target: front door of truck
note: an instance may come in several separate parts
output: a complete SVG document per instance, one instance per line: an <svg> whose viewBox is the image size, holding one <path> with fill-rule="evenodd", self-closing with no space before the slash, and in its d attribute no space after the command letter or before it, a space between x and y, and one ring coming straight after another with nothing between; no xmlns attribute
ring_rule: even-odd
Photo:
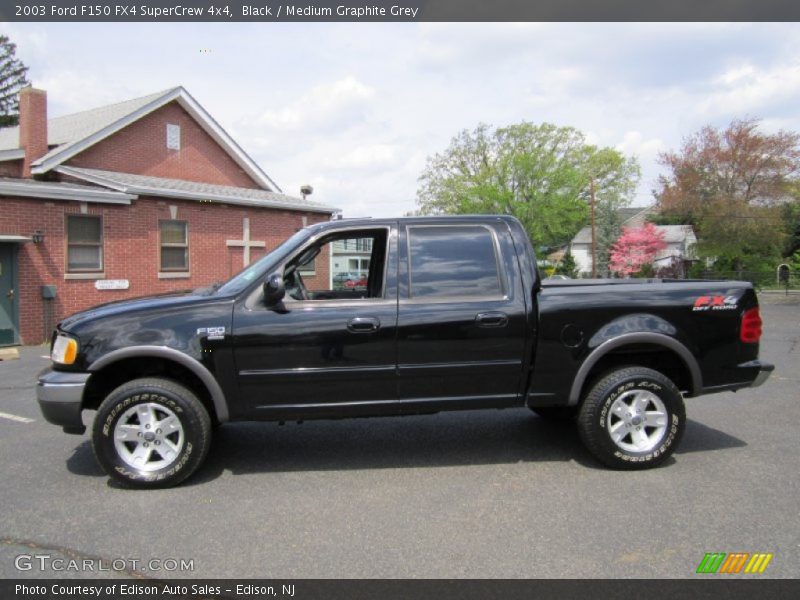
<svg viewBox="0 0 800 600"><path fill-rule="evenodd" d="M389 226L343 230L327 234L298 250L281 268L287 293L281 306L267 309L260 291L234 309L234 353L241 397L248 403L256 418L292 418L293 414L358 414L367 403L390 403L396 400L397 249L396 228Z"/></svg>

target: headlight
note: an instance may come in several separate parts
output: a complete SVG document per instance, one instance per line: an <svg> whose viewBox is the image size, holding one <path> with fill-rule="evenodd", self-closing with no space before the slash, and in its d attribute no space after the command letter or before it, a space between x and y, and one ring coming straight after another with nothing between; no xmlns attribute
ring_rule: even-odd
<svg viewBox="0 0 800 600"><path fill-rule="evenodd" d="M67 365L72 364L75 362L78 352L78 345L77 341L69 337L62 335L58 335L53 345L51 356L51 360L54 362Z"/></svg>

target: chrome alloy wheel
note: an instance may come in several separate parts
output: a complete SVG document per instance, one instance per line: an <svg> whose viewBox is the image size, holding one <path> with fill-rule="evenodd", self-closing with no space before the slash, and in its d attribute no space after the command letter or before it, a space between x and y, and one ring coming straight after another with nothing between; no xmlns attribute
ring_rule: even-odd
<svg viewBox="0 0 800 600"><path fill-rule="evenodd" d="M665 405L659 397L650 391L638 389L625 392L614 401L608 412L607 423L607 430L613 442L622 450L635 453L648 452L656 448L663 440L667 432L668 416Z"/></svg>
<svg viewBox="0 0 800 600"><path fill-rule="evenodd" d="M182 424L173 411L160 404L154 403L143 403L130 408L122 414L115 425L113 438L116 451L121 459L129 466L141 471L154 471L167 467L177 459L184 445L184 432Z"/></svg>

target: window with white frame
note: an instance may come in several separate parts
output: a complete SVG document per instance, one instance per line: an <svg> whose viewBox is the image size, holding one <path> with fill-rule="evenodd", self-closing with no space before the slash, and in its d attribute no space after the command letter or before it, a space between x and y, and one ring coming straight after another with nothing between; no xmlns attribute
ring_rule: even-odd
<svg viewBox="0 0 800 600"><path fill-rule="evenodd" d="M67 272L71 273L92 272L99 272L103 270L103 250L102 217L91 215L67 215L66 219L67 241Z"/></svg>
<svg viewBox="0 0 800 600"><path fill-rule="evenodd" d="M163 272L185 272L189 270L188 225L186 221L176 220L159 220L160 242L160 270Z"/></svg>

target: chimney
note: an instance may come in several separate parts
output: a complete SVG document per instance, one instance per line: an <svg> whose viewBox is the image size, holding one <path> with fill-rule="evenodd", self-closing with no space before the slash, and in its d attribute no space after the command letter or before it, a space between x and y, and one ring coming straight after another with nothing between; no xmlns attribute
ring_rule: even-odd
<svg viewBox="0 0 800 600"><path fill-rule="evenodd" d="M31 178L31 164L48 152L47 133L47 102L46 91L27 86L19 92L19 140L20 146L25 152L22 176L26 178Z"/></svg>

